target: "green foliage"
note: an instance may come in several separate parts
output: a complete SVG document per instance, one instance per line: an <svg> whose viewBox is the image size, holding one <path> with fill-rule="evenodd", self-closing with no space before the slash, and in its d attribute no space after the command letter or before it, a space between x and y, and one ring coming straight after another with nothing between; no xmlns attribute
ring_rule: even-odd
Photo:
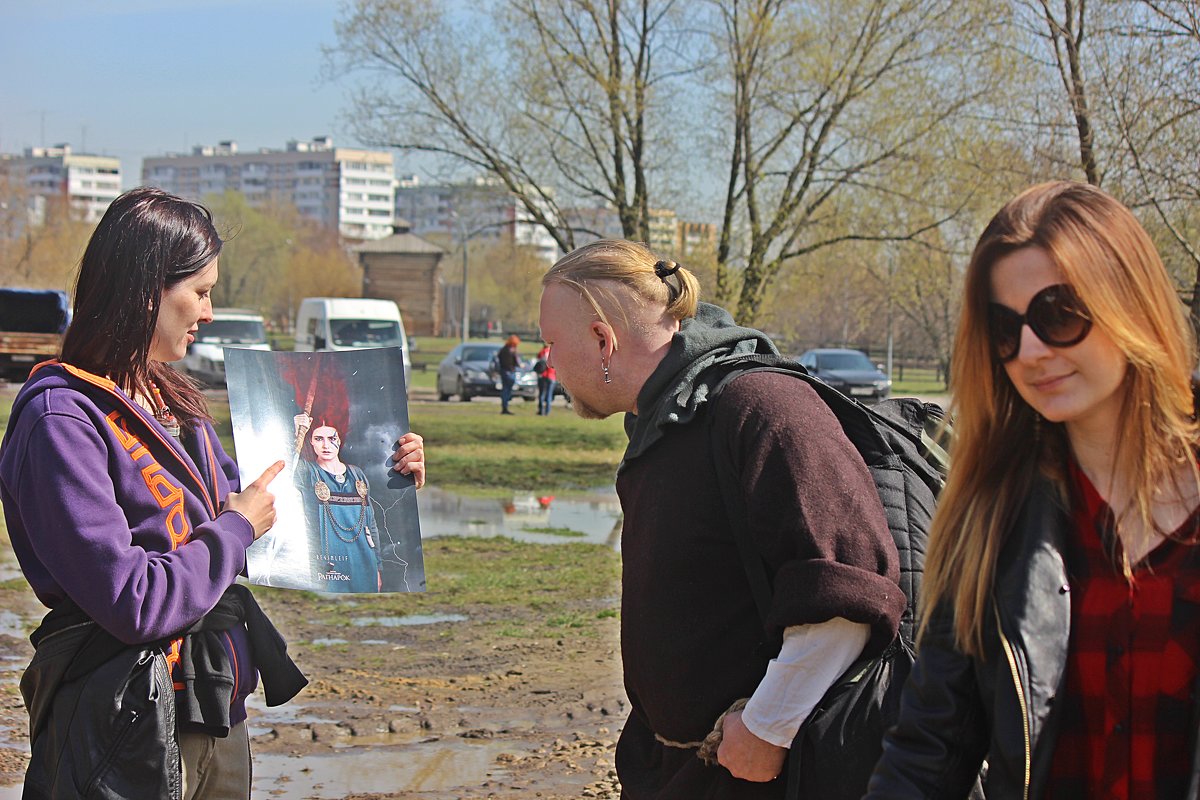
<svg viewBox="0 0 1200 800"><path fill-rule="evenodd" d="M259 311L285 329L293 317L300 300L307 296L359 296L361 292L361 271L339 241L337 232L302 216L292 204L274 202L252 206L243 193L228 191L222 195L208 197L205 201L225 241L220 260L220 278L213 291L214 306L245 307Z"/></svg>

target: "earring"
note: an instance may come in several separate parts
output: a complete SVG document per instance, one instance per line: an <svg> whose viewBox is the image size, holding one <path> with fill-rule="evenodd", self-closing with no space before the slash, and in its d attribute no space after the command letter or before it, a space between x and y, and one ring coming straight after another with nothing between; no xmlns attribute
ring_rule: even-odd
<svg viewBox="0 0 1200 800"><path fill-rule="evenodd" d="M611 383L611 379L609 371L609 367L607 363L606 364L602 358L603 382L607 384Z"/></svg>

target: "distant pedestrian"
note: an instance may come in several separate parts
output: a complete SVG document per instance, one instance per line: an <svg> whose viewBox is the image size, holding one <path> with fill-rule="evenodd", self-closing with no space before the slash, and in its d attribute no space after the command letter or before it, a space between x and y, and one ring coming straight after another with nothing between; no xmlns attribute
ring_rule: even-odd
<svg viewBox="0 0 1200 800"><path fill-rule="evenodd" d="M549 363L550 348L548 344L543 343L543 347L537 352L534 369L538 376L538 415L549 415L556 386L556 371Z"/></svg>
<svg viewBox="0 0 1200 800"><path fill-rule="evenodd" d="M512 398L516 377L516 371L521 363L516 349L520 343L519 337L514 334L509 336L504 346L497 352L496 361L501 380L501 396L502 414L513 414L509 409L509 405Z"/></svg>
<svg viewBox="0 0 1200 800"><path fill-rule="evenodd" d="M917 662L903 692L901 710L870 784L869 798L962 798L986 762L986 798L1194 798L1200 774L1197 744L1200 665L1200 488L1193 370L1198 356L1185 308L1146 231L1126 206L1087 183L1055 182L1031 187L1004 206L985 228L969 261L951 368L954 420L953 463L933 521L922 587L924 607Z"/></svg>

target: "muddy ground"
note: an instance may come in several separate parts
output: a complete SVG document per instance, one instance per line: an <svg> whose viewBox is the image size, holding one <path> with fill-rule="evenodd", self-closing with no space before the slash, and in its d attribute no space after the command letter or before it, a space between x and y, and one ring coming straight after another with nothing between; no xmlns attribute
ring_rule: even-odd
<svg viewBox="0 0 1200 800"><path fill-rule="evenodd" d="M259 691L249 714L255 760L254 798L424 798L428 800L546 798L616 798L619 794L613 766L614 744L627 709L619 675L618 624L616 616L599 619L587 634L541 639L506 637L495 616L507 612L483 604L455 609L460 620L398 625L384 618L378 627L321 621L310 597L295 591L255 592L290 644L290 650L312 682L293 703L277 709L264 709ZM4 624L0 637L0 798L16 797L28 754L27 719L17 689L20 672L32 651L20 628L34 625L42 612L20 577L0 584ZM368 614L370 601L349 601Z"/></svg>

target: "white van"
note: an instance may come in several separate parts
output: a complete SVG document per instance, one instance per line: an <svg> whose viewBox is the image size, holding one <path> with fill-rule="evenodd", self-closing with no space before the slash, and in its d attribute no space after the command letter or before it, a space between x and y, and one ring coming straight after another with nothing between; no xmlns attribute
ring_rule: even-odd
<svg viewBox="0 0 1200 800"><path fill-rule="evenodd" d="M215 308L212 322L200 324L194 342L188 346L186 355L177 365L189 374L206 383L225 384L225 365L224 348L233 347L267 351L271 349L266 336L263 317L252 310L231 308Z"/></svg>
<svg viewBox="0 0 1200 800"><path fill-rule="evenodd" d="M296 318L294 350L298 352L329 351L396 346L401 347L406 388L411 385L411 364L404 325L398 306L391 300L362 298L321 297L303 299Z"/></svg>

